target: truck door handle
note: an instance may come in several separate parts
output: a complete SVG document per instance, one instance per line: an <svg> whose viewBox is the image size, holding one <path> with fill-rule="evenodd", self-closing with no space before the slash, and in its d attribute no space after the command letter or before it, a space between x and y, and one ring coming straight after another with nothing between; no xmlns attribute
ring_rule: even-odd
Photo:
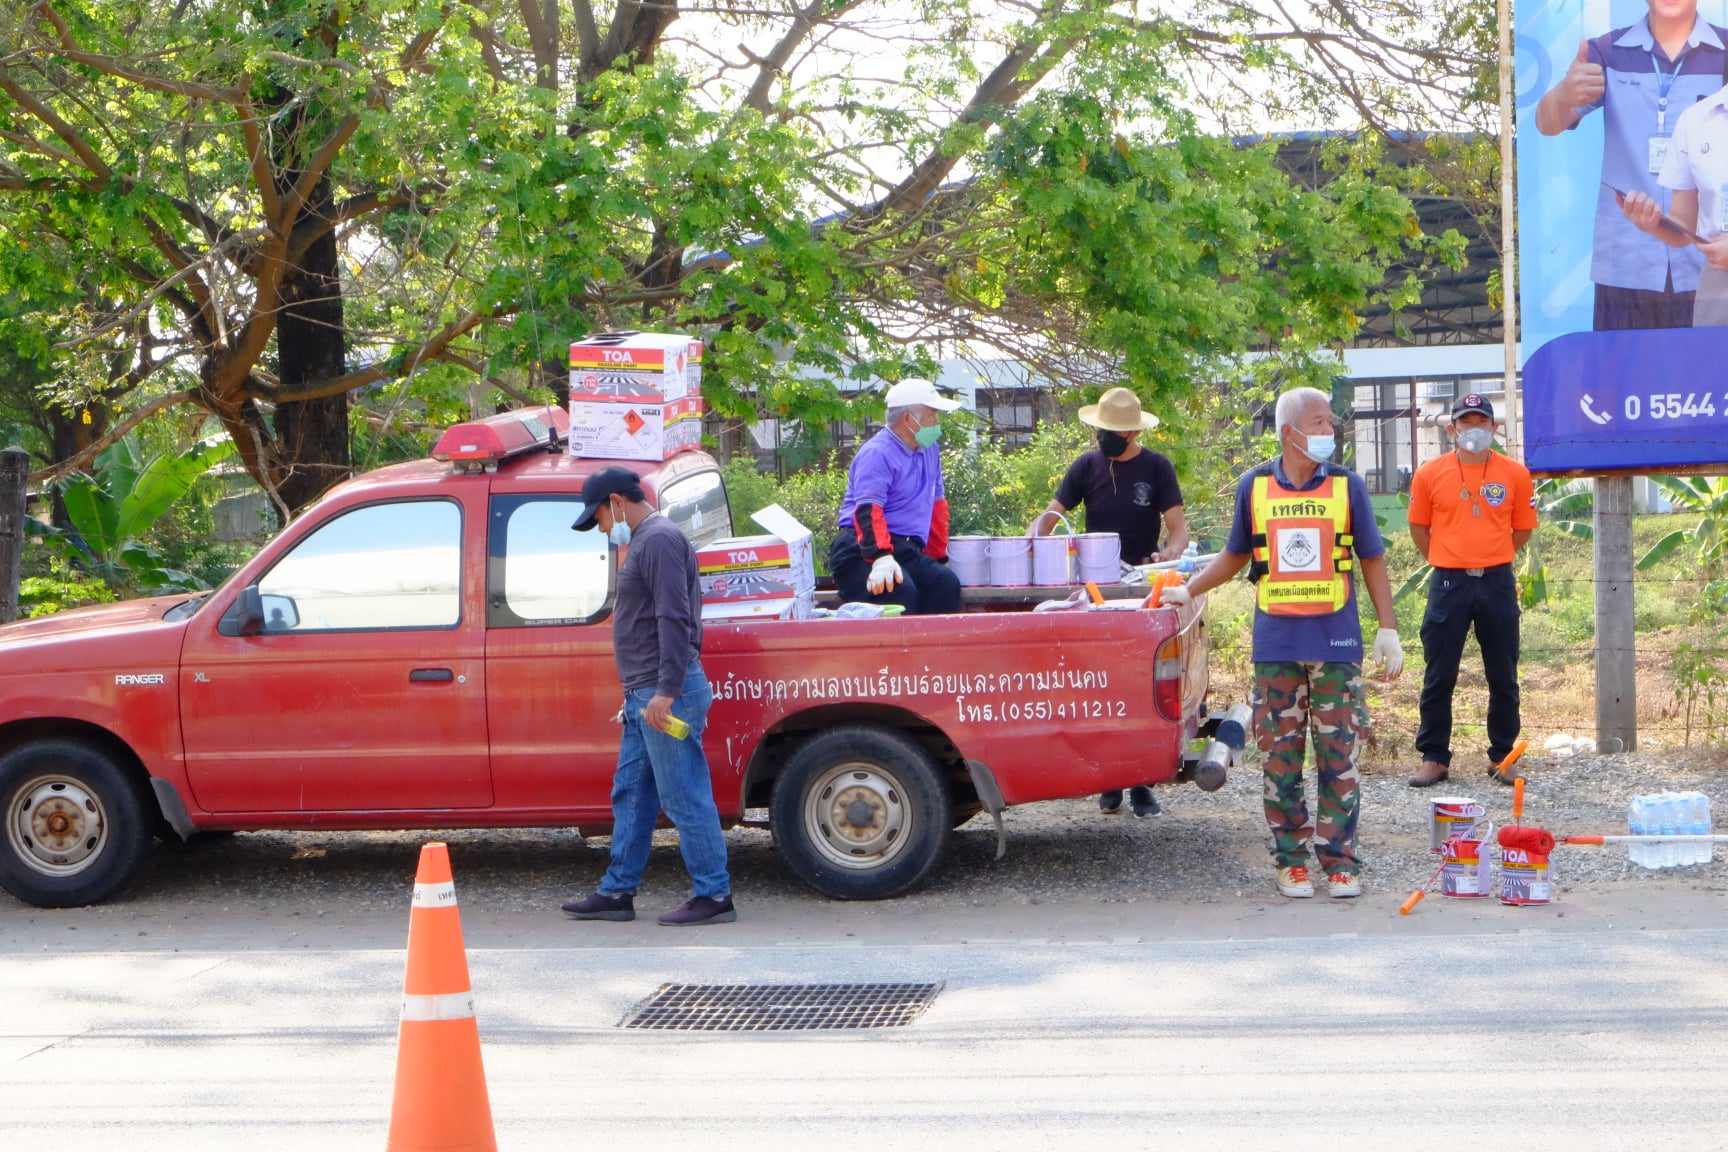
<svg viewBox="0 0 1728 1152"><path fill-rule="evenodd" d="M449 682L454 680L454 675L451 670L443 668L422 668L411 670L409 676L410 682Z"/></svg>

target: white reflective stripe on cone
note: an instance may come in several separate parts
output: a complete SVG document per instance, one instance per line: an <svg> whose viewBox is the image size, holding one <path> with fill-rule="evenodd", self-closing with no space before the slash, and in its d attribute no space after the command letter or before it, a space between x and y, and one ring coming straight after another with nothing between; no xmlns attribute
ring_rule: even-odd
<svg viewBox="0 0 1728 1152"><path fill-rule="evenodd" d="M437 908L457 906L453 881L434 884L415 884L411 907L430 907Z"/></svg>
<svg viewBox="0 0 1728 1152"><path fill-rule="evenodd" d="M401 1020L406 1021L442 1021L474 1018L476 1014L471 990L457 993L428 995L403 995Z"/></svg>

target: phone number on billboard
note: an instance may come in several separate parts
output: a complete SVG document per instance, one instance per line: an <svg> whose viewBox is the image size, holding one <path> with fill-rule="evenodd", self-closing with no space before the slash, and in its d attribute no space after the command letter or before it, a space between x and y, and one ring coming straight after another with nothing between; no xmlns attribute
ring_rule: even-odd
<svg viewBox="0 0 1728 1152"><path fill-rule="evenodd" d="M1642 396L1635 394L1626 396L1623 405L1624 417L1629 420L1637 420L1641 418L1678 420L1717 416L1718 412L1713 394L1709 392L1688 392L1686 393L1659 393ZM1723 393L1724 411L1728 411L1728 393Z"/></svg>

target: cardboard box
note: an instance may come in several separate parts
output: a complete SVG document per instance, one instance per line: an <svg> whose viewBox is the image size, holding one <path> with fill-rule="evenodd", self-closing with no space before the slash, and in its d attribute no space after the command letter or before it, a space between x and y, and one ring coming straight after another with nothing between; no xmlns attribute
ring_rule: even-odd
<svg viewBox="0 0 1728 1152"><path fill-rule="evenodd" d="M608 333L570 345L570 390L572 399L663 401L667 402L701 396L702 341L685 335L632 332Z"/></svg>
<svg viewBox="0 0 1728 1152"><path fill-rule="evenodd" d="M720 601L703 604L701 614L703 622L737 622L742 621L796 618L796 601L789 599L767 601Z"/></svg>
<svg viewBox="0 0 1728 1152"><path fill-rule="evenodd" d="M700 397L688 397L670 402L621 399L578 399L573 396L570 407L568 450L572 457L642 461L662 461L680 452L700 447L704 404Z"/></svg>
<svg viewBox="0 0 1728 1152"><path fill-rule="evenodd" d="M706 613L707 604L787 604L793 618L808 618L814 605L815 584L812 533L778 505L771 505L751 517L762 527L769 529L769 534L720 540L698 549L699 580Z"/></svg>

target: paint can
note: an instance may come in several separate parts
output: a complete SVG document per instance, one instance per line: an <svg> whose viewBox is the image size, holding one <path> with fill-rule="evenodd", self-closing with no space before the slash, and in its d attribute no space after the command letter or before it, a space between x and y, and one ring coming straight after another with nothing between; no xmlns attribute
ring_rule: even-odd
<svg viewBox="0 0 1728 1152"><path fill-rule="evenodd" d="M989 562L987 548L992 538L984 536L956 536L948 541L948 553L949 567L963 587L974 587L990 585Z"/></svg>
<svg viewBox="0 0 1728 1152"><path fill-rule="evenodd" d="M1442 843L1441 895L1454 898L1487 898L1491 893L1490 854L1482 849L1492 830L1491 822L1484 820L1474 823L1465 834L1452 836Z"/></svg>
<svg viewBox="0 0 1728 1152"><path fill-rule="evenodd" d="M1115 584L1121 581L1121 544L1119 534L1111 532L1082 533L1074 537L1076 553L1077 583Z"/></svg>
<svg viewBox="0 0 1728 1152"><path fill-rule="evenodd" d="M1036 586L1066 586L1073 583L1073 537L1050 535L1032 538L1031 583Z"/></svg>
<svg viewBox="0 0 1728 1152"><path fill-rule="evenodd" d="M986 547L989 572L989 583L994 586L1010 587L1025 586L1031 584L1031 538L1021 537L992 537Z"/></svg>
<svg viewBox="0 0 1728 1152"><path fill-rule="evenodd" d="M1519 848L1501 848L1500 853L1500 904L1547 904L1551 887L1548 881L1548 857Z"/></svg>
<svg viewBox="0 0 1728 1152"><path fill-rule="evenodd" d="M1467 836L1471 826L1486 816L1485 809L1480 802L1464 797L1436 797L1431 800L1431 850L1437 853L1442 851L1443 845L1449 838Z"/></svg>

